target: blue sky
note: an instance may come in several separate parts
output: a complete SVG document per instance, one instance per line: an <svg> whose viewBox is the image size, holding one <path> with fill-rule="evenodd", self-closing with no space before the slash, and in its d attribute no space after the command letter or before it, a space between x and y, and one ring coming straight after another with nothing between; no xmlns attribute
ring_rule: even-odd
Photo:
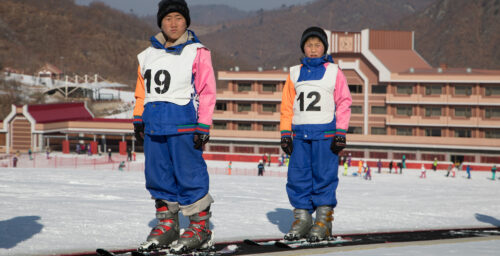
<svg viewBox="0 0 500 256"><path fill-rule="evenodd" d="M281 7L283 4L288 5L303 4L314 0L187 0L188 5L213 4L223 4L246 11L252 11L261 9L273 9ZM140 16L156 14L158 0L99 0L114 8L127 12L131 10L136 14ZM96 0L74 0L78 4L88 4Z"/></svg>

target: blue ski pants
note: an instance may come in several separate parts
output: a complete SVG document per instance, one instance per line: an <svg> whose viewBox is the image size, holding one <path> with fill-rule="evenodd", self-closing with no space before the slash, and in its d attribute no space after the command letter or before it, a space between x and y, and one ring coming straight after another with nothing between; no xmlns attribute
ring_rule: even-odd
<svg viewBox="0 0 500 256"><path fill-rule="evenodd" d="M336 191L338 184L338 155L334 154L330 149L331 139L311 140L293 139L293 151L290 159L288 171L288 176L286 188L290 203L295 208L309 210L312 214L318 206L328 206L335 207L337 204L336 195Z"/></svg>
<svg viewBox="0 0 500 256"><path fill-rule="evenodd" d="M146 134L144 139L145 169L146 187L154 199L166 200L170 202L177 202L181 205L190 205L207 195L209 188L209 177L205 161L202 156L202 150L194 149L193 134L159 135L150 135Z"/></svg>

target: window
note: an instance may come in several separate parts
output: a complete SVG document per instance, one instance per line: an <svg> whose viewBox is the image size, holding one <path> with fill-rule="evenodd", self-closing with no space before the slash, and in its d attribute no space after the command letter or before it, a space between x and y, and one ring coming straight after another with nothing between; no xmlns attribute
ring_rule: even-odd
<svg viewBox="0 0 500 256"><path fill-rule="evenodd" d="M215 145L210 145L210 151L215 152L229 152L230 150L229 146Z"/></svg>
<svg viewBox="0 0 500 256"><path fill-rule="evenodd" d="M485 137L488 138L500 138L500 129L492 129L490 130L486 130L485 133Z"/></svg>
<svg viewBox="0 0 500 256"><path fill-rule="evenodd" d="M278 154L280 153L280 149L278 148L271 148L263 147L259 147L259 153L262 154L266 153L267 154Z"/></svg>
<svg viewBox="0 0 500 256"><path fill-rule="evenodd" d="M234 152L237 153L254 153L254 147L237 146L234 147Z"/></svg>
<svg viewBox="0 0 500 256"><path fill-rule="evenodd" d="M238 92L246 92L251 91L251 87L252 87L250 83L239 83L238 86Z"/></svg>
<svg viewBox="0 0 500 256"><path fill-rule="evenodd" d="M349 85L349 89L351 94L358 94L362 93L362 85Z"/></svg>
<svg viewBox="0 0 500 256"><path fill-rule="evenodd" d="M396 89L397 94L404 94L411 95L413 92L413 87L415 86L411 85L398 85L397 84Z"/></svg>
<svg viewBox="0 0 500 256"><path fill-rule="evenodd" d="M355 134L362 134L362 128L360 127L349 127L348 129L348 133Z"/></svg>
<svg viewBox="0 0 500 256"><path fill-rule="evenodd" d="M468 96L472 94L472 86L464 85L456 85L455 88L455 95L464 96Z"/></svg>
<svg viewBox="0 0 500 256"><path fill-rule="evenodd" d="M437 116L441 116L442 114L442 108L440 107L425 107L425 115L426 117Z"/></svg>
<svg viewBox="0 0 500 256"><path fill-rule="evenodd" d="M413 128L396 128L396 135L405 136L412 136L413 134Z"/></svg>
<svg viewBox="0 0 500 256"><path fill-rule="evenodd" d="M425 136L429 136L440 137L441 135L441 129L439 128L426 128L425 131Z"/></svg>
<svg viewBox="0 0 500 256"><path fill-rule="evenodd" d="M469 129L455 129L455 137L465 137L470 138L471 136L471 130Z"/></svg>
<svg viewBox="0 0 500 256"><path fill-rule="evenodd" d="M485 118L489 119L492 118L500 118L500 108L485 108Z"/></svg>
<svg viewBox="0 0 500 256"><path fill-rule="evenodd" d="M386 152L369 152L369 154L370 158L377 159L387 159L388 157L388 153Z"/></svg>
<svg viewBox="0 0 500 256"><path fill-rule="evenodd" d="M386 135L387 133L386 128L384 127L371 127L371 134L378 135Z"/></svg>
<svg viewBox="0 0 500 256"><path fill-rule="evenodd" d="M225 103L216 103L216 110L219 111L227 111L227 104Z"/></svg>
<svg viewBox="0 0 500 256"><path fill-rule="evenodd" d="M251 104L247 103L239 103L238 106L238 112L244 112L251 111Z"/></svg>
<svg viewBox="0 0 500 256"><path fill-rule="evenodd" d="M442 85L426 85L425 88L425 95L438 95L442 94Z"/></svg>
<svg viewBox="0 0 500 256"><path fill-rule="evenodd" d="M275 84L270 84L266 83L264 84L263 85L263 91L266 92L276 92L277 90L277 85Z"/></svg>
<svg viewBox="0 0 500 256"><path fill-rule="evenodd" d="M276 104L263 104L262 107L263 112L274 112L272 113L276 112L277 107Z"/></svg>
<svg viewBox="0 0 500 256"><path fill-rule="evenodd" d="M359 106L351 105L351 114L361 114L362 112L362 106Z"/></svg>
<svg viewBox="0 0 500 256"><path fill-rule="evenodd" d="M251 123L238 123L238 130L251 130Z"/></svg>
<svg viewBox="0 0 500 256"><path fill-rule="evenodd" d="M398 106L397 105L396 110L397 115L406 116L412 116L413 112L412 111L412 106Z"/></svg>
<svg viewBox="0 0 500 256"><path fill-rule="evenodd" d="M372 85L372 89L371 93L374 94L386 94L387 92L387 85Z"/></svg>
<svg viewBox="0 0 500 256"><path fill-rule="evenodd" d="M213 129L217 129L222 130L227 129L227 124L224 122L219 122L217 121L213 123Z"/></svg>
<svg viewBox="0 0 500 256"><path fill-rule="evenodd" d="M495 85L497 86L485 86L485 95L488 96L500 96L500 85Z"/></svg>
<svg viewBox="0 0 500 256"><path fill-rule="evenodd" d="M275 124L264 124L262 125L263 131L277 131L277 125Z"/></svg>
<svg viewBox="0 0 500 256"><path fill-rule="evenodd" d="M469 107L456 107L455 110L455 117L467 117L467 118L471 116L471 108Z"/></svg>
<svg viewBox="0 0 500 256"><path fill-rule="evenodd" d="M371 113L374 114L385 114L387 113L386 108L385 106L372 106L371 109Z"/></svg>

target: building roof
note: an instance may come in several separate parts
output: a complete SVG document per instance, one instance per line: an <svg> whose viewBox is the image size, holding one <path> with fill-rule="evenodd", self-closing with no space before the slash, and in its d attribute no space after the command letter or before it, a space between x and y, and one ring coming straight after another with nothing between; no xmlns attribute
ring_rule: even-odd
<svg viewBox="0 0 500 256"><path fill-rule="evenodd" d="M409 49L371 49L372 53L388 68L391 73L399 73L407 71L411 68L416 69L433 69L416 51Z"/></svg>
<svg viewBox="0 0 500 256"><path fill-rule="evenodd" d="M84 103L58 103L54 104L28 105L28 111L30 115L34 118L37 123L44 123L66 121L88 120L92 120L93 116L91 112L87 109Z"/></svg>

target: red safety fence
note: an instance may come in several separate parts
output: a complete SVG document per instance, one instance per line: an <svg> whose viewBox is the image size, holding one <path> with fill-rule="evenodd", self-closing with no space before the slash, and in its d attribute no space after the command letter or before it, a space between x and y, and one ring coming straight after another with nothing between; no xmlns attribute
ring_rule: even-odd
<svg viewBox="0 0 500 256"><path fill-rule="evenodd" d="M88 170L106 170L129 171L144 171L144 161L128 161L128 157L120 155L112 156L111 160L106 156L91 156L59 155L61 154L47 156L42 153L34 153L31 158L25 154L19 155L15 168L66 168ZM227 175L250 176L257 176L258 172L257 168L253 169L249 168L230 168L208 167L208 173L216 175ZM0 167L14 167L13 159L15 155L4 155L0 157ZM275 171L269 170L264 172L264 176L281 177L286 177L287 173L282 171Z"/></svg>

